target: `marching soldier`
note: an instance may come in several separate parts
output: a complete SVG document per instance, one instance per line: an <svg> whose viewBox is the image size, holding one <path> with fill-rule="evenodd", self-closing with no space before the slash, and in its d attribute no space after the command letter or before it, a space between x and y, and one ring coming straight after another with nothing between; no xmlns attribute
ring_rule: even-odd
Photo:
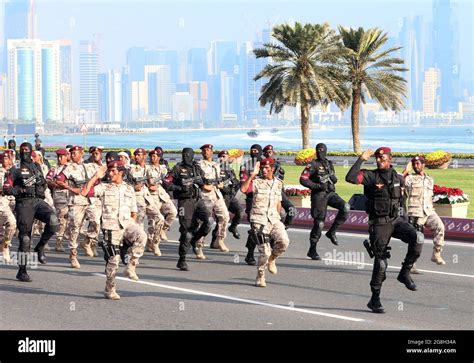
<svg viewBox="0 0 474 363"><path fill-rule="evenodd" d="M434 180L424 172L425 164L425 160L423 156L417 156L411 159L411 164L409 164L413 169L415 173L410 175L408 168L404 171L405 179L405 187L404 191L407 198L407 211L409 223L413 225L422 237L423 231L425 227L433 232L433 242L434 246L431 261L441 265L446 264L441 255L444 244L444 235L445 229L442 221L434 209L432 200L433 196Z"/></svg>
<svg viewBox="0 0 474 363"><path fill-rule="evenodd" d="M267 266L269 272L273 274L277 274L276 259L285 252L289 244L289 238L284 225L280 219L282 182L274 176L275 167L274 160L270 158L265 158L254 166L253 171L240 188L244 194L250 188L251 182L253 189L253 201L250 215L251 231L250 235L254 242L257 246L260 254L258 262L257 273L256 286L261 287L266 287L265 272ZM261 179L256 177L261 169L262 175Z"/></svg>
<svg viewBox="0 0 474 363"><path fill-rule="evenodd" d="M99 180L105 176L105 166L99 168L97 174L92 177L88 182L86 186L81 192L82 196L90 195L98 198L102 201L101 225L104 236L104 241L102 246L106 263L106 277L105 298L118 301L120 297L116 290L116 286L115 277L117 272L121 254L121 250L131 254L131 257L127 264L125 271L126 276L135 281L139 279L136 273L136 267L139 263L139 259L143 254L144 249L147 237L145 232L141 226L136 221L138 211L133 187L123 182L123 176L125 169L123 163L119 161L112 161L107 166L107 174L109 174L110 183L104 183L96 184Z"/></svg>
<svg viewBox="0 0 474 363"><path fill-rule="evenodd" d="M179 259L177 266L180 270L187 271L186 255L191 245L196 243L200 238L206 237L210 230L209 214L201 197L201 188L204 184L204 173L199 165L194 159L194 152L192 148L184 148L182 151L182 162L176 164L166 177L164 181L168 189L174 193L174 198L178 200L178 213L180 226L179 251Z"/></svg>
<svg viewBox="0 0 474 363"><path fill-rule="evenodd" d="M213 152L213 145L209 144L201 145L203 159L199 161L199 164L204 173L204 183L202 187L202 198L210 216L214 214L217 221L217 227L216 238L212 240L210 248L218 249L224 252L228 252L229 250L224 241L227 233L226 229L230 218L225 201L220 189L223 189L223 184L220 179L220 166L212 160ZM196 242L196 248L198 252L197 257L199 258L206 259L202 252L202 248L204 247L204 237L200 240Z"/></svg>
<svg viewBox="0 0 474 363"><path fill-rule="evenodd" d="M80 264L77 258L78 239L81 228L86 217L93 226L88 230L88 235L86 241L81 245L88 256L93 258L94 254L91 247L92 243L97 244L98 237L100 226L100 215L96 208L96 199L93 197L85 197L81 195L81 191L87 183L98 170L98 165L94 163L85 164L83 161L83 149L79 146L73 146L70 150L72 162L56 177L56 184L68 190L70 195L67 228L66 234L69 236L70 262L72 268L80 268Z"/></svg>
<svg viewBox="0 0 474 363"><path fill-rule="evenodd" d="M11 168L11 159L3 152L0 156L0 252L3 252L3 259L5 263L9 263L11 259L10 254L11 243L17 227L16 220L14 215L10 207L10 203L9 196L3 194L3 188L9 168Z"/></svg>
<svg viewBox="0 0 474 363"><path fill-rule="evenodd" d="M328 206L338 209L338 213L332 225L326 235L334 245L338 245L336 234L337 229L345 222L348 217L350 209L350 205L343 200L335 191L335 185L337 182L337 178L335 174L333 163L327 159L327 148L325 144L321 143L316 145L316 154L317 158L310 163L303 171L300 177L300 183L311 190L311 214L314 220L314 224L310 234L310 247L307 256L314 260L322 260L317 252L316 247L323 230Z"/></svg>
<svg viewBox="0 0 474 363"><path fill-rule="evenodd" d="M51 168L46 177L46 180L51 191L54 205L59 222L59 228L56 234L56 245L55 250L59 252L65 252L62 244L67 225L69 207L68 204L69 195L68 190L63 188L56 183L56 177L65 170L68 165L67 159L68 155L68 150L61 148L55 151L58 161L56 167Z"/></svg>
<svg viewBox="0 0 474 363"><path fill-rule="evenodd" d="M408 250L400 272L397 279L410 290L415 291L417 287L410 275L410 271L421 253L423 241L417 233L416 229L403 218L401 202L404 178L395 171L391 164L391 148L381 147L375 151L377 169L373 170L360 169L363 162L368 160L375 153L369 149L362 154L346 175L346 181L353 184L364 184L364 195L368 198L366 210L369 215L369 232L370 246L366 246L371 257L375 256L372 277L370 284L372 293L371 299L367 305L374 313L385 313L380 300L381 285L386 278L387 260L390 256L388 245L392 236L399 239L408 244Z"/></svg>
<svg viewBox="0 0 474 363"><path fill-rule="evenodd" d="M167 192L163 187L163 180L166 176L168 172L166 166L160 163L161 152L156 149L149 151L150 163L147 167L147 178L149 178L149 189L152 196L155 200L156 205L160 206L160 213L164 218L164 222L161 229L156 227L154 223L154 215L148 215L149 224L148 231L149 235L148 240L152 242L152 251L156 256L161 256L161 252L159 248L159 244L165 232L170 230L170 227L177 215L177 210L171 198Z"/></svg>

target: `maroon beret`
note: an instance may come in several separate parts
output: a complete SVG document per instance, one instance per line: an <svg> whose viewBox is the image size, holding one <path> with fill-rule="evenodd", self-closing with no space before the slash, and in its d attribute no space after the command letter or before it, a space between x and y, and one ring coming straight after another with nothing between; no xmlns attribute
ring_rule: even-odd
<svg viewBox="0 0 474 363"><path fill-rule="evenodd" d="M229 155L227 150L223 150L218 153L218 157L221 157L225 155Z"/></svg>
<svg viewBox="0 0 474 363"><path fill-rule="evenodd" d="M141 153L146 154L146 150L143 148L139 148L135 149L135 150L133 154L135 155L139 153Z"/></svg>
<svg viewBox="0 0 474 363"><path fill-rule="evenodd" d="M267 166L265 165L273 166L275 164L275 160L272 158L265 158L260 161L260 166Z"/></svg>
<svg viewBox="0 0 474 363"><path fill-rule="evenodd" d="M426 162L425 158L423 156L420 155L413 157L411 160L412 163L416 161L420 161L423 164L427 163Z"/></svg>
<svg viewBox="0 0 474 363"><path fill-rule="evenodd" d="M388 147L379 147L375 152L375 157L381 156L385 154L391 155L391 149Z"/></svg>
<svg viewBox="0 0 474 363"><path fill-rule="evenodd" d="M59 148L61 149L58 149L55 151L56 155L66 155L68 154L68 150L63 148Z"/></svg>
<svg viewBox="0 0 474 363"><path fill-rule="evenodd" d="M81 151L84 149L80 146L77 145L72 147L68 150L72 153L74 151Z"/></svg>
<svg viewBox="0 0 474 363"><path fill-rule="evenodd" d="M205 144L200 147L201 151L202 150L206 148L213 150L211 149L213 149L213 145L211 144Z"/></svg>
<svg viewBox="0 0 474 363"><path fill-rule="evenodd" d="M109 169L116 168L124 168L124 163L121 161L117 161L113 160L115 161L111 161L107 164L107 168Z"/></svg>
<svg viewBox="0 0 474 363"><path fill-rule="evenodd" d="M263 148L263 152L265 152L269 150L273 151L274 150L272 145L267 145Z"/></svg>

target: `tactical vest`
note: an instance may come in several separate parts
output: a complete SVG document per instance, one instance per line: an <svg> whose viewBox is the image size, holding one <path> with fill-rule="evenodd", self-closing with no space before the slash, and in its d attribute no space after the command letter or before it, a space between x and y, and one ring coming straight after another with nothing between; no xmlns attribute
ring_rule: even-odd
<svg viewBox="0 0 474 363"><path fill-rule="evenodd" d="M312 168L312 172L309 177L310 180L315 183L328 183L328 192L334 192L335 188L334 184L329 180L332 171L331 168L331 164L328 160L327 164L322 162L319 160L313 160L311 163ZM319 192L321 191L316 191Z"/></svg>
<svg viewBox="0 0 474 363"><path fill-rule="evenodd" d="M40 167L35 164L31 164L31 168L26 166L25 164L20 164L17 176L14 181L14 185L18 185L22 188L22 192L18 195L18 199L30 198L34 197L44 199L45 197L46 182Z"/></svg>
<svg viewBox="0 0 474 363"><path fill-rule="evenodd" d="M400 204L401 194L401 189L400 180L395 170L392 169L390 173L385 173L389 178L389 180L385 180L382 176L380 171L378 170L374 170L375 178L375 183L372 185L364 187L364 193L368 199L366 205L366 211L369 215L369 217L374 218L387 217L394 218L398 216L400 212L401 202Z"/></svg>
<svg viewBox="0 0 474 363"><path fill-rule="evenodd" d="M192 166L187 166L182 163L178 163L175 168L178 168L178 185L183 185L189 182L192 184L188 187L180 191L174 191L173 193L174 199L197 199L201 196L200 192L200 188L190 181L188 179L193 179L200 176L198 173L197 164L194 160Z"/></svg>

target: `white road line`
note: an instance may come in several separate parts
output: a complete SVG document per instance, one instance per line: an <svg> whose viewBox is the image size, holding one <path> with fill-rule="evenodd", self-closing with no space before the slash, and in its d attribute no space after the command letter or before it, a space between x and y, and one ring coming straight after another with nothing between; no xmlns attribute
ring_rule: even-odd
<svg viewBox="0 0 474 363"><path fill-rule="evenodd" d="M127 278L121 277L116 277L116 279L141 284L173 290L190 293L198 295L213 297L226 300L242 302L244 303L263 306L278 309L309 314L344 320L352 321L357 322L361 322L365 321L364 319L354 318L346 316L326 313L317 311L286 306L268 303L263 302L255 300L245 299L224 295L211 293L203 291L182 288L174 286L155 283L141 280L137 281L133 281ZM105 277L105 274L94 273L93 275Z"/></svg>
<svg viewBox="0 0 474 363"><path fill-rule="evenodd" d="M336 262L336 266L342 266L347 264L352 265L356 265L373 266L373 264L371 263L366 263L354 261L349 261L336 259L332 259L322 258L323 262L324 261ZM423 272L437 274L462 277L474 278L474 275L463 274L457 273L429 270L419 269L417 266L417 270ZM401 269L401 267L395 266L390 266L389 264L388 268L399 270ZM176 243L180 242L176 240L168 240L168 242Z"/></svg>

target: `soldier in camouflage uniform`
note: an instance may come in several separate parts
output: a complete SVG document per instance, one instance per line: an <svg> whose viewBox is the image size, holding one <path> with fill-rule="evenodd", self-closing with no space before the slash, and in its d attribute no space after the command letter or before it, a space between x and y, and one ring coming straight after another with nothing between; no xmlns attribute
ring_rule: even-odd
<svg viewBox="0 0 474 363"><path fill-rule="evenodd" d="M98 164L84 164L82 157L83 155L83 149L79 146L73 146L70 150L71 153L72 163L65 168L56 178L56 183L70 192L67 234L69 236L70 262L72 268L81 268L77 257L78 237L85 218L87 217L90 223L94 223L94 233L87 236L88 241L82 245L87 256L92 257L94 256L91 246L91 239L97 242L100 225L100 216L97 212L95 205L95 197L85 197L81 195L81 191L90 179L98 171Z"/></svg>
<svg viewBox="0 0 474 363"><path fill-rule="evenodd" d="M120 259L119 246L125 243L131 256L126 268L125 273L127 277L133 280L139 279L136 273L136 267L139 263L139 259L143 254L147 236L143 229L136 221L138 211L135 194L133 187L122 181L125 169L123 163L119 161L112 161L107 166L107 173L109 176L110 183L103 183L93 186L97 181L104 177L105 173L105 167L100 167L97 173L87 184L81 193L84 197L87 195L97 197L101 200L102 206L101 221L101 225L104 235L104 242L103 248L106 261L106 277L105 298L118 301L120 297L116 291L116 286L115 277L117 272Z"/></svg>
<svg viewBox="0 0 474 363"><path fill-rule="evenodd" d="M0 233L0 252L3 252L3 260L7 263L11 261L10 254L11 242L17 226L15 217L10 207L10 196L3 195L3 186L8 169L12 166L10 158L7 153L2 153L0 156Z"/></svg>
<svg viewBox="0 0 474 363"><path fill-rule="evenodd" d="M212 160L213 152L213 145L209 144L206 144L201 147L203 159L199 161L199 164L204 173L204 184L202 187L202 199L211 217L214 212L218 227L215 235L216 237L211 244L211 248L218 249L224 252L230 251L224 242L227 233L226 229L230 218L228 210L223 196L220 190L225 186L220 179L220 165ZM197 257L204 259L205 257L202 253L202 248L204 245L204 238L202 238L196 242L196 248L198 252Z"/></svg>
<svg viewBox="0 0 474 363"><path fill-rule="evenodd" d="M156 256L161 256L161 252L159 248L159 244L163 235L162 231L168 231L170 227L177 215L177 210L167 191L163 187L163 180L166 176L168 172L166 165L160 164L160 151L156 149L149 151L150 163L147 167L147 176L149 183L149 190L157 206L160 206L160 213L164 218L164 222L162 225L161 229L155 224L156 218L152 212L148 216L149 223L148 232L148 242L152 244L148 246L150 249Z"/></svg>
<svg viewBox="0 0 474 363"><path fill-rule="evenodd" d="M249 177L245 181L241 187L241 192L246 193L252 182L253 192L253 201L250 215L251 231L249 235L257 246L260 254L258 261L256 286L261 287L266 287L265 272L267 266L270 273L277 274L276 259L285 252L289 244L289 238L284 225L280 219L281 204L282 182L273 175L275 168L275 161L270 158L266 158L257 163ZM262 178L256 178L261 168Z"/></svg>
<svg viewBox="0 0 474 363"><path fill-rule="evenodd" d="M407 212L409 221L422 236L424 227L430 230L433 234L433 242L434 246L431 261L441 265L446 264L441 255L444 245L444 235L445 229L442 221L434 209L432 200L433 196L434 180L424 172L425 160L422 156L417 156L411 159L411 165L415 173L410 175L409 167L404 171L405 181L405 187L404 192L407 198Z"/></svg>
<svg viewBox="0 0 474 363"><path fill-rule="evenodd" d="M59 221L59 228L56 234L56 245L55 250L59 252L65 252L62 244L67 226L68 214L69 209L68 204L69 195L68 190L61 187L56 183L56 177L65 170L68 165L67 159L68 155L68 150L61 148L55 151L58 161L56 167L51 168L46 177L47 182L52 194L53 201Z"/></svg>

